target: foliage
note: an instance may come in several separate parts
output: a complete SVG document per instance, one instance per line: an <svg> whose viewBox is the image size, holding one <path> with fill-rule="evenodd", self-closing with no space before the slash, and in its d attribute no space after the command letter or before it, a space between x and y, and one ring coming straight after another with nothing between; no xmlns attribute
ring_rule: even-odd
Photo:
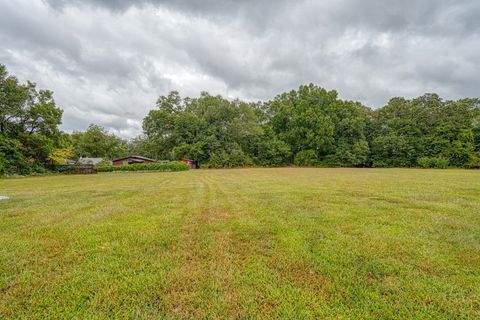
<svg viewBox="0 0 480 320"><path fill-rule="evenodd" d="M270 117L270 124L277 137L289 145L295 157L294 162L304 165L314 165L322 162L342 166L359 166L367 164L369 149L366 137L366 130L369 113L367 108L358 103L338 99L337 92L324 89L311 84L307 86L302 86L296 91L281 94L267 104Z"/></svg>
<svg viewBox="0 0 480 320"><path fill-rule="evenodd" d="M480 151L479 153L471 154L468 162L465 167L471 169L480 169Z"/></svg>
<svg viewBox="0 0 480 320"><path fill-rule="evenodd" d="M230 100L204 92L197 98L182 98L176 90L159 97L154 108L144 117L142 134L131 141L126 141L109 132L100 125L92 124L83 132L64 133L59 130L63 111L56 106L51 90L37 90L34 83L21 84L15 77L9 75L5 67L0 64L0 174L30 174L43 171L53 163L64 163L67 158L96 157L111 159L134 154L162 160L194 159L203 167L226 168L257 166L269 167L293 164L304 166L375 167L439 167L478 168L480 151L480 99L443 100L436 94L427 94L411 100L400 97L393 98L382 108L372 110L357 102L338 99L337 91L330 91L312 84L301 86L296 90L280 94L270 101L259 103ZM72 147L74 155L67 152Z"/></svg>
<svg viewBox="0 0 480 320"><path fill-rule="evenodd" d="M325 164L330 166L351 167L363 167L367 165L369 157L369 146L367 141L363 139L357 141L352 144L345 142L340 143L336 148L335 154L326 156L325 160Z"/></svg>
<svg viewBox="0 0 480 320"><path fill-rule="evenodd" d="M303 166L384 167L413 167L417 166L442 167L450 166L472 168L476 167L477 155L480 151L480 99L464 99L456 101L445 101L435 94L426 94L415 99L394 98L383 108L373 111L359 103L339 99L335 91L329 91L311 84L277 96L264 104L229 101L219 96L212 96L203 92L198 99L181 98L177 92L158 98L156 109L149 112L143 123L144 135L131 144L138 153L161 159L175 159L188 158L198 160L203 167L224 168L251 166L280 166L292 163Z"/></svg>
<svg viewBox="0 0 480 320"><path fill-rule="evenodd" d="M260 123L259 110L255 104L250 104L238 101L229 101L219 96L212 96L207 93L202 93L200 97L195 99L186 98L182 100L177 92L172 92L167 96L161 96L157 102L157 109L150 111L144 120L143 126L146 139L152 142L149 146L151 150L146 153L158 159L179 159L186 158L198 160L204 167L239 167L253 164L252 156L259 150L258 145L264 139L265 133Z"/></svg>
<svg viewBox="0 0 480 320"><path fill-rule="evenodd" d="M476 118L479 108L479 99L465 99L457 101L445 101L435 94L427 94L416 99L408 100L401 98L394 98L384 107L375 112L371 126L370 136L371 146L371 159L373 166L404 167L412 167L417 165L417 159L431 158L438 159L444 159L451 165L457 167L466 167L472 155L478 147L475 142L476 132ZM421 165L426 165L424 160Z"/></svg>
<svg viewBox="0 0 480 320"><path fill-rule="evenodd" d="M182 162L172 161L173 162L157 163L146 163L128 164L117 166L109 165L111 164L101 163L96 165L95 168L98 172L104 172L127 171L162 171L166 172L179 171L184 171L189 170L188 165Z"/></svg>
<svg viewBox="0 0 480 320"><path fill-rule="evenodd" d="M68 147L56 149L48 156L48 160L49 160L55 165L63 165L67 164L67 160L73 157L74 153L73 147L72 146L68 146Z"/></svg>
<svg viewBox="0 0 480 320"><path fill-rule="evenodd" d="M213 153L210 158L209 162L204 166L207 168L227 168L246 167L254 165L251 158L246 155L240 148L234 148L227 152L223 150L217 153Z"/></svg>
<svg viewBox="0 0 480 320"><path fill-rule="evenodd" d="M264 136L261 140L256 143L256 149L253 155L254 161L253 159L254 164L259 166L270 167L277 167L287 165L288 161L291 157L291 149L289 145L283 141L278 139L274 137L272 138L269 136Z"/></svg>
<svg viewBox="0 0 480 320"><path fill-rule="evenodd" d="M37 90L36 85L30 81L22 85L14 76L10 76L4 66L0 64L0 166L1 174L27 174L44 171L44 167L48 161L48 157L55 149L64 147L65 135L57 128L60 124L63 111L56 106L52 92L47 90Z"/></svg>
<svg viewBox="0 0 480 320"><path fill-rule="evenodd" d="M295 165L302 166L314 166L319 164L319 161L317 153L315 150L302 150L304 151L299 151L295 156L294 161Z"/></svg>
<svg viewBox="0 0 480 320"><path fill-rule="evenodd" d="M110 159L119 158L128 154L128 146L126 142L120 138L114 135L109 133L106 129L99 125L91 124L85 132L75 132L70 136L76 157L92 157Z"/></svg>
<svg viewBox="0 0 480 320"><path fill-rule="evenodd" d="M448 167L449 163L448 159L445 158L441 156L437 157L422 157L417 160L419 167L424 168L433 168L444 169Z"/></svg>
<svg viewBox="0 0 480 320"><path fill-rule="evenodd" d="M25 152L22 145L17 139L9 138L4 135L0 134L0 174L5 175L19 174L26 175L32 172L31 166L28 160L25 156Z"/></svg>

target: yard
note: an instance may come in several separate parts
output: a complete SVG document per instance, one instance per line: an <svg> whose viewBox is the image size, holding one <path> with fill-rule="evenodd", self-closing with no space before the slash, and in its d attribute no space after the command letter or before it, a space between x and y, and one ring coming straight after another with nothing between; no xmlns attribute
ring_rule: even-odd
<svg viewBox="0 0 480 320"><path fill-rule="evenodd" d="M259 318L427 319L480 318L480 171L393 169L283 169L200 170L172 173L106 173L97 175L37 177L0 180L0 194L11 198L0 202L0 318L147 318Z"/></svg>

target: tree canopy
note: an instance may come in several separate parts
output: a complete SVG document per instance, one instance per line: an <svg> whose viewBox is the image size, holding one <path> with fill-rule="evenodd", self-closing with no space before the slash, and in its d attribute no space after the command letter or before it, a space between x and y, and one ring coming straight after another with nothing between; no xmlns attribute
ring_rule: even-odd
<svg viewBox="0 0 480 320"><path fill-rule="evenodd" d="M57 149L66 146L68 137L59 130L63 111L56 106L52 92L47 90L37 90L36 85L30 81L25 84L19 83L18 79L8 74L6 67L0 64L0 173L16 173L27 174L37 171L43 171L48 162L49 155Z"/></svg>
<svg viewBox="0 0 480 320"><path fill-rule="evenodd" d="M357 102L340 99L336 91L330 91L312 84L300 86L297 90L282 93L267 102L249 102L230 100L203 92L196 98L182 97L175 91L159 97L154 108L144 117L142 135L129 141L119 138L98 124L92 124L83 132L64 133L59 128L63 111L56 106L51 90L38 90L33 82L22 84L7 72L6 67L0 64L0 174L26 174L45 171L51 163L63 163L66 157L100 157L108 159L135 154L162 160L192 159L207 167L220 168L251 166L281 166L293 164L304 166L387 167L449 167L480 168L480 99L444 100L436 94L426 94L415 99L393 98L384 107L374 110Z"/></svg>
<svg viewBox="0 0 480 320"><path fill-rule="evenodd" d="M127 155L128 151L128 146L126 141L110 133L104 127L91 123L85 132L73 132L71 135L71 142L73 146L75 157L95 157L108 159L112 159Z"/></svg>

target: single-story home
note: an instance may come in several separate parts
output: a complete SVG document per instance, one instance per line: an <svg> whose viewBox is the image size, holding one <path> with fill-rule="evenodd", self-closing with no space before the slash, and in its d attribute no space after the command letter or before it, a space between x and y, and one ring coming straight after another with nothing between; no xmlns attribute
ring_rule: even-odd
<svg viewBox="0 0 480 320"><path fill-rule="evenodd" d="M128 156L122 158L116 159L112 161L113 165L116 166L127 164L144 163L150 163L157 162L157 160L141 156Z"/></svg>

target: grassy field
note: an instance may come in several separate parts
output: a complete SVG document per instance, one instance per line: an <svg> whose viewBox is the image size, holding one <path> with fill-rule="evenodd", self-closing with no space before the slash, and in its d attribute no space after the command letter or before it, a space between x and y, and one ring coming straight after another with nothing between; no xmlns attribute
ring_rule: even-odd
<svg viewBox="0 0 480 320"><path fill-rule="evenodd" d="M59 176L0 180L0 195L10 196L10 200L0 202L0 318L129 318L136 319L219 318L265 319L269 318L400 319L480 319L480 171L385 169L286 169L202 170L173 173L110 173L86 176Z"/></svg>

